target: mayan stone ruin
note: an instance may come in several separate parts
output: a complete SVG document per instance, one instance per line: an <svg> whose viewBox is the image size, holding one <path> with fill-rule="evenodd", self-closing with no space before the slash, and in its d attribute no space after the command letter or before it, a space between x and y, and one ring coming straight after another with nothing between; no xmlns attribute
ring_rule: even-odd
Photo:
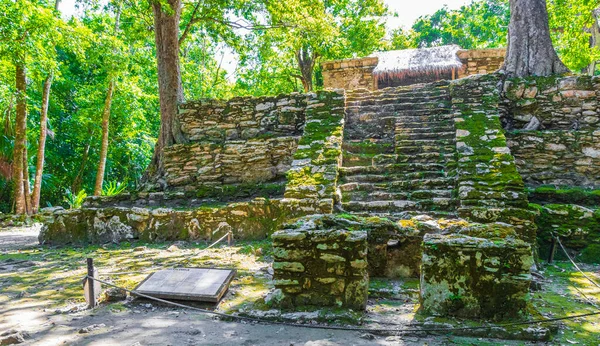
<svg viewBox="0 0 600 346"><path fill-rule="evenodd" d="M584 189L600 189L600 78L586 76L509 79L494 71L502 64L504 50L463 51L453 46L435 50L323 63L326 86L339 88L312 93L253 98L190 101L180 106L178 122L188 143L165 148L165 175L153 179L140 191L108 197L88 197L81 209L53 211L39 237L43 244L98 244L123 241L214 240L232 231L235 239L271 239L274 247L274 281L277 305L290 310L310 305L365 309L370 277L420 277L421 309L425 314L501 320L525 313L534 259L547 253L553 232L561 235L568 247L589 257L600 256L598 195ZM450 62L438 68L411 67L411 54L428 54ZM394 59L408 69L384 70ZM421 77L430 83L412 83Z"/></svg>

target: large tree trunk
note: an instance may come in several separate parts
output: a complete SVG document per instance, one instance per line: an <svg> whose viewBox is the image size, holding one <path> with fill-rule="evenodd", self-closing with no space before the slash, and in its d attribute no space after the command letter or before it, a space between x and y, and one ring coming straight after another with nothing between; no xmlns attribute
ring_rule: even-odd
<svg viewBox="0 0 600 346"><path fill-rule="evenodd" d="M45 146L47 135L48 112L50 91L52 83L53 75L51 72L44 82L43 86L42 101L42 105L40 117L40 134L37 153L36 170L32 199L32 213L37 213L39 209L41 190L41 184L42 180L45 156Z"/></svg>
<svg viewBox="0 0 600 346"><path fill-rule="evenodd" d="M600 6L593 11L594 22L593 22L591 30L590 45L593 49L595 47L600 49ZM597 61L592 61L588 67L587 71L589 75L594 76L597 64Z"/></svg>
<svg viewBox="0 0 600 346"><path fill-rule="evenodd" d="M26 211L25 196L25 192L23 180L24 173L23 160L23 156L26 140L26 120L27 116L26 93L26 70L23 63L16 64L16 78L15 83L17 92L16 115L15 138L13 156L13 167L15 210L15 214L24 214Z"/></svg>
<svg viewBox="0 0 600 346"><path fill-rule="evenodd" d="M183 102L183 91L181 85L181 79L179 53L179 25L181 10L181 0L166 0L172 9L163 8L158 1L152 1L155 29L155 40L157 55L157 63L161 127L152 160L143 178L143 182L158 182L164 173L163 160L163 148L178 143L185 143L186 141L181 131L177 117L178 104Z"/></svg>
<svg viewBox="0 0 600 346"><path fill-rule="evenodd" d="M96 176L94 192L94 196L100 196L102 192L102 188L105 171L108 147L109 123L113 92L115 83L112 78L109 82L107 93L104 106L102 121L102 139L101 144L100 157Z"/></svg>
<svg viewBox="0 0 600 346"><path fill-rule="evenodd" d="M503 68L508 77L545 76L570 72L559 58L553 47L549 30L547 9L545 0L510 0L510 9L511 13L508 34L508 46L505 61Z"/></svg>

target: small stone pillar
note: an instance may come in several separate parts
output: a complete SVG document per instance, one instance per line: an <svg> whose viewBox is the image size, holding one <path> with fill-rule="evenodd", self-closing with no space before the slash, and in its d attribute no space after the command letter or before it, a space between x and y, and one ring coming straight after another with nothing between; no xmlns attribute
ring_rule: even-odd
<svg viewBox="0 0 600 346"><path fill-rule="evenodd" d="M361 310L365 309L367 300L369 277L367 269L367 231L351 230L328 223L335 216L327 215L317 215L300 219L292 225L288 225L286 229L276 232L272 236L275 260L273 264L275 287L283 293L280 305L284 308L293 308L303 306L335 306Z"/></svg>
<svg viewBox="0 0 600 346"><path fill-rule="evenodd" d="M534 264L530 245L522 240L516 238L516 234L510 225L502 224L491 224L489 225L478 225L461 234L444 235L440 234L428 234L424 236L421 278L421 308L425 313L440 316L455 316L469 318L482 318L498 320L515 317L524 312L526 307L526 297L531 282L530 268Z"/></svg>

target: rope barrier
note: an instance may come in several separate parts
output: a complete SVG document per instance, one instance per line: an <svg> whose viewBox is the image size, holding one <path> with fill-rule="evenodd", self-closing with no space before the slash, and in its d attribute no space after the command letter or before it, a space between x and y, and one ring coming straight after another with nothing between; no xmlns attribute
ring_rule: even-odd
<svg viewBox="0 0 600 346"><path fill-rule="evenodd" d="M223 236L205 248L200 250L199 252L193 254L187 258L182 259L181 262L184 263L191 261L191 257L197 256L218 244L226 238L231 235L231 230ZM109 276L136 274L142 274L159 269L155 267L152 267L147 269L138 271L122 272L102 272L98 275ZM177 266L170 266L172 267L160 268L163 269L170 269L177 268Z"/></svg>
<svg viewBox="0 0 600 346"><path fill-rule="evenodd" d="M578 271L590 282L597 287L600 288L600 285L593 280L584 273L574 261L570 255L568 253L566 249L563 245L558 236L555 237L555 238L565 254L569 260Z"/></svg>
<svg viewBox="0 0 600 346"><path fill-rule="evenodd" d="M207 314L214 315L219 317L241 321L247 321L268 324L304 328L351 331L364 332L385 335L395 335L418 334L438 332L446 332L474 330L484 330L499 327L510 327L546 323L600 315L600 310L584 314L539 320L508 323L499 324L487 326L452 328L402 329L363 328L357 327L332 326L304 324L274 321L260 318L232 315L200 308L150 296L136 291L124 288L94 277L90 277L86 277L111 287L123 290L134 295L170 305L192 310Z"/></svg>

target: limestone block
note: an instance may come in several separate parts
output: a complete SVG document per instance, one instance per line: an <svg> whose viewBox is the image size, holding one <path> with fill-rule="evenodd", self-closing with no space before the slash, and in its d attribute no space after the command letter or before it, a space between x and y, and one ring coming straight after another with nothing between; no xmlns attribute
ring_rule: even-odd
<svg viewBox="0 0 600 346"><path fill-rule="evenodd" d="M355 224L337 220L334 215L318 215L301 218L272 235L274 250L274 285L283 292L282 307L297 307L305 305L328 306L337 306L361 310L366 307L369 276L367 269L367 232L354 228Z"/></svg>
<svg viewBox="0 0 600 346"><path fill-rule="evenodd" d="M422 308L425 313L440 316L455 316L467 318L482 318L499 320L517 317L526 310L526 297L531 282L530 268L534 264L530 246L524 242L509 236L505 238L493 237L489 239L462 234L450 235L428 234L424 239L421 279L421 300Z"/></svg>

